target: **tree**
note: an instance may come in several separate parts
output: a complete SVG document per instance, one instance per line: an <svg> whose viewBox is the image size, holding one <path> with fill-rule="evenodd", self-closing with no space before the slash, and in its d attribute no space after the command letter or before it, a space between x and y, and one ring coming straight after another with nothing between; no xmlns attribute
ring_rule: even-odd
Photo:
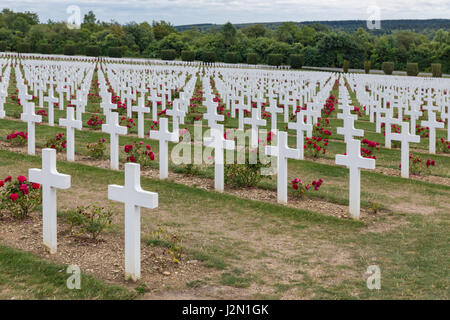
<svg viewBox="0 0 450 320"><path fill-rule="evenodd" d="M229 22L228 22L223 26L222 30L222 34L224 38L224 42L226 47L228 47L232 45L234 43L236 35L237 32L235 27Z"/></svg>
<svg viewBox="0 0 450 320"><path fill-rule="evenodd" d="M248 27L243 28L242 31L243 33L247 35L247 37L252 37L254 38L261 37L265 36L266 32L266 28L261 24L255 24Z"/></svg>
<svg viewBox="0 0 450 320"><path fill-rule="evenodd" d="M155 39L159 41L160 40L167 36L171 33L175 33L177 32L175 28L169 23L162 20L162 21L159 22L153 21L152 28L153 26L153 32Z"/></svg>
<svg viewBox="0 0 450 320"><path fill-rule="evenodd" d="M89 11L88 13L84 15L83 23L86 24L96 24L96 17L94 13L92 12L94 11Z"/></svg>
<svg viewBox="0 0 450 320"><path fill-rule="evenodd" d="M279 41L288 43L292 43L296 41L296 39L300 38L300 30L297 24L293 22L285 22L281 24L281 26L275 31L276 39Z"/></svg>

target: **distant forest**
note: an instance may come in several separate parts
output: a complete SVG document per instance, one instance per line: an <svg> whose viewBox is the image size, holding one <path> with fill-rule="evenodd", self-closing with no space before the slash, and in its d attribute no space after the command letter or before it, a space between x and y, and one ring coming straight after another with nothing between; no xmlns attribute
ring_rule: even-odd
<svg viewBox="0 0 450 320"><path fill-rule="evenodd" d="M165 21L158 21L120 24L114 21L106 22L98 20L92 11L85 14L80 29L69 29L65 22L57 22L53 21L41 22L37 14L30 12L14 12L8 9L3 9L0 14L0 51L11 51L25 53L154 58L211 61L224 61L230 63L248 63L291 64L295 60L297 65L325 67L342 67L347 60L350 68L363 68L365 61L370 61L372 68L380 69L383 62L393 62L395 70L405 70L407 62L418 63L419 71L430 71L431 63L441 63L443 72L450 73L450 20L439 19L431 20L382 20L380 30L367 30L365 21L279 22L273 23L225 25L202 24L176 27Z"/></svg>
<svg viewBox="0 0 450 320"><path fill-rule="evenodd" d="M421 33L439 29L450 30L450 19L437 19L417 20L406 19L402 20L382 20L381 23L382 29L370 31L376 34L388 34L396 31L407 30ZM365 20L346 20L344 21L316 21L294 22L300 27L307 25L321 24L328 27L334 31L354 32L360 28L367 29L367 24ZM190 25L186 25L176 26L176 29L180 32L195 28L201 31L208 31L215 28L221 29L223 25L211 24L194 24ZM260 24L269 29L274 30L280 27L284 22L270 22L268 23L253 23L233 24L238 29L249 27L256 24Z"/></svg>

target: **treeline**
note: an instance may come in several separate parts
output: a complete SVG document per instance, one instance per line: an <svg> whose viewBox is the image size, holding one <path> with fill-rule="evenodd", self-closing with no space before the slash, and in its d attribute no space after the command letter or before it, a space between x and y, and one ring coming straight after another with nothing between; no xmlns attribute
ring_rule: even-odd
<svg viewBox="0 0 450 320"><path fill-rule="evenodd" d="M97 20L93 11L85 15L80 29L69 29L64 22L54 22L40 23L37 14L28 12L15 12L4 8L0 14L0 51L12 51L24 53L33 53L125 57L133 57L213 61L222 61L230 63L260 63L276 65L289 64L297 68L303 65L323 67L344 67L359 68L369 65L373 69L381 69L383 62L392 62L395 70L406 70L407 63L417 63L418 71L431 71L431 63L442 63L442 72L450 73L450 33L444 29L430 30L420 33L404 30L382 35L360 28L353 32L334 31L327 26L319 23L300 26L292 22L281 23L276 29L269 29L260 24L251 25L238 29L229 22L220 28L203 31L194 28L180 32L173 26L165 21L121 24L114 22L104 22Z"/></svg>
<svg viewBox="0 0 450 320"><path fill-rule="evenodd" d="M427 19L423 20L405 19L400 20L381 20L381 29L371 31L377 34L389 34L396 31L403 30L409 30L426 34L435 30L441 29L448 30L450 29L450 19ZM366 20L344 20L340 21L312 21L294 22L300 27L319 23L328 27L335 31L354 32L360 28L367 29L367 24ZM202 31L208 31L214 28L222 28L222 25L214 24L192 24L190 25L186 25L176 26L176 29L181 32L193 28L197 28ZM266 23L260 23L266 28L274 30L280 27L284 22L268 22ZM253 23L241 23L234 26L238 29L248 27L255 24Z"/></svg>

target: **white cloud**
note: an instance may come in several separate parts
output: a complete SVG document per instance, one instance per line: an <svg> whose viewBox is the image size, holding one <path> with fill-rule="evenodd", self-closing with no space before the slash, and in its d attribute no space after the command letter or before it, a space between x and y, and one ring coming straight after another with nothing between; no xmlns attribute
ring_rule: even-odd
<svg viewBox="0 0 450 320"><path fill-rule="evenodd" d="M43 0L39 1L31 0L2 0L0 7L7 8L17 11L30 11L38 13L42 22L50 19L59 21L67 19L66 8L70 5L79 5L83 14L91 10L103 21L115 20L123 23L131 21L139 22L165 19L176 25L203 23L222 23L229 21L234 23L253 22L330 20L364 20L368 18L367 9L370 5L380 6L382 19L415 19L446 18L450 17L450 2L446 0L398 0L394 1L390 0L367 1L355 0L298 0L159 0L76 0L72 1L64 0Z"/></svg>

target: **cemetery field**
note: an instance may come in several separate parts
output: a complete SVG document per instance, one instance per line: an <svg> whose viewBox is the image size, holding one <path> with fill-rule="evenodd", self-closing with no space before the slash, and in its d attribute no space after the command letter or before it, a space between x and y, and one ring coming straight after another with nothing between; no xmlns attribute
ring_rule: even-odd
<svg viewBox="0 0 450 320"><path fill-rule="evenodd" d="M0 299L449 299L449 284L450 116L450 83L447 79L265 69L250 66L177 62L55 57L50 58L11 54L0 57Z"/></svg>
<svg viewBox="0 0 450 320"><path fill-rule="evenodd" d="M48 255L39 240L41 217L37 211L28 221L0 226L0 237L4 245L26 251L61 265L68 264L75 259L86 272L109 283L122 286L135 294L135 298L261 298L290 299L329 298L395 298L416 299L448 298L448 278L441 266L448 264L448 245L449 241L447 211L440 206L438 201L428 204L428 213L381 212L369 221L361 222L326 216L318 213L292 208L281 209L279 205L247 200L169 181L142 178L142 187L159 193L161 205L157 210L142 210L143 273L141 281L148 287L149 292L139 294L133 289L140 285L123 281L120 273L123 236L123 218L121 206L107 200L106 184L112 183L123 184L123 173L84 165L59 161L59 171L72 175L74 184L70 190L58 193L59 215L63 215L68 208L88 202L98 202L112 207L114 211L114 223L105 237L108 241L97 243L92 249L88 240L75 240L66 236L67 225L58 222L59 242L59 254ZM0 176L17 175L25 169L38 166L41 159L0 150L3 165L0 169ZM373 292L367 289L364 278L365 264L379 264L383 270L383 285L387 289ZM167 249L172 245L169 240L158 235L166 232L176 237L183 248L180 264L174 264ZM78 298L61 292L55 284L42 293L38 290L27 293L29 298ZM118 297L131 297L125 290L112 293L105 289L104 293L86 294L85 298ZM37 281L31 277L20 280L25 284ZM0 288L8 291L7 281L1 281ZM2 274L11 267L0 264ZM442 196L448 195L448 190L441 190ZM13 236L20 230L22 237ZM12 288L21 296L20 289ZM435 282L436 276L443 280Z"/></svg>

